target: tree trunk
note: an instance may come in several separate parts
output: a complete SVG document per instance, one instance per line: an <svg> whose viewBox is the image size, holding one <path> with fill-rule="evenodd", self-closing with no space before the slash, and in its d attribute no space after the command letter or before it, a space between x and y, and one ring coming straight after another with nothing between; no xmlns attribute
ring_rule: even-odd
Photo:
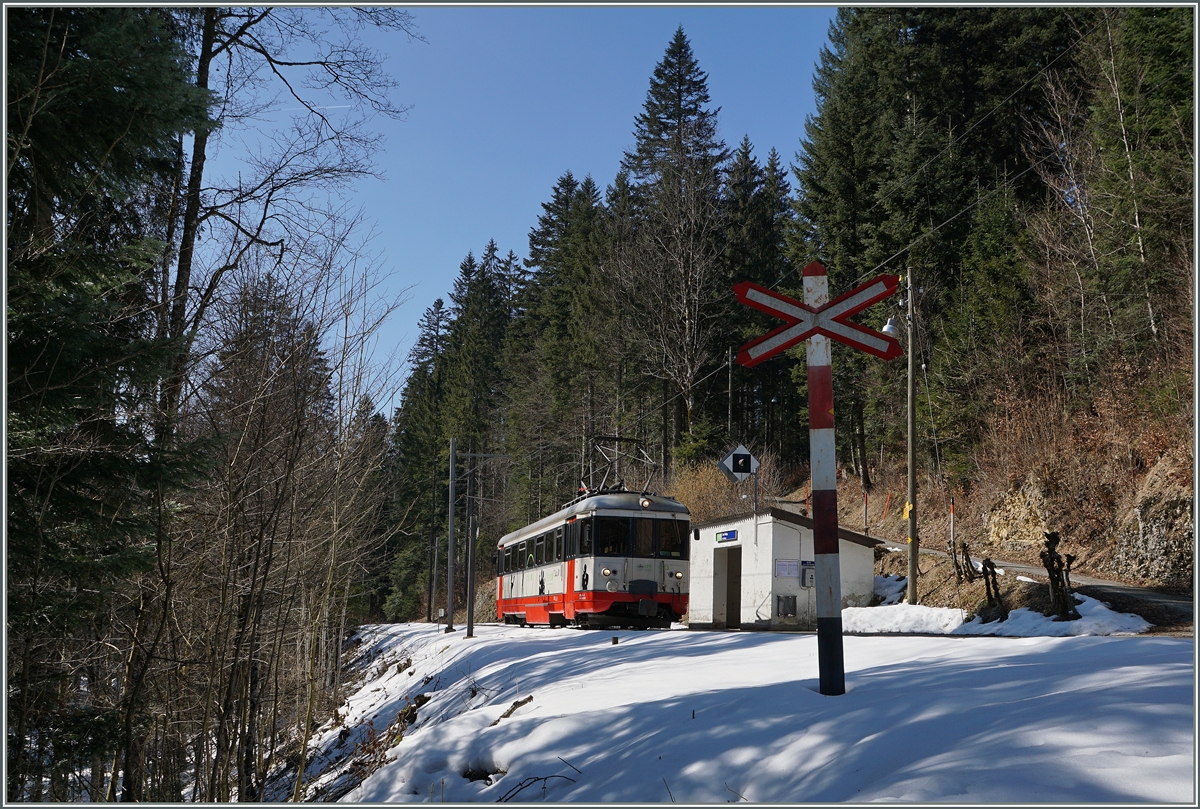
<svg viewBox="0 0 1200 809"><path fill-rule="evenodd" d="M204 130L194 134L175 283L169 310L168 327L171 338L183 340L196 240L199 224L202 186L206 159L208 132ZM197 55L196 86L208 90L211 65L215 43L218 8L210 7L204 10L204 20ZM181 345L164 386L163 413L168 425L172 424L182 393L187 351Z"/></svg>
<svg viewBox="0 0 1200 809"><path fill-rule="evenodd" d="M866 453L865 424L862 401L860 397L855 396L852 401L852 415L854 423L855 441L855 446L860 467L859 471L861 487L864 492L869 492L873 485L869 472Z"/></svg>

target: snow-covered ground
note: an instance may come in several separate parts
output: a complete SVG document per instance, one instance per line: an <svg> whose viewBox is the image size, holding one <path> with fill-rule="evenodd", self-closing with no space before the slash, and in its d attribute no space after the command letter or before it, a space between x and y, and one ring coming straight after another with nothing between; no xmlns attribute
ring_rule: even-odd
<svg viewBox="0 0 1200 809"><path fill-rule="evenodd" d="M1007 623L1029 637L970 637L958 611L897 605L844 611L848 632L943 632L945 636L845 636L846 695L820 696L815 635L754 632L614 631L477 626L474 639L421 624L370 626L359 634L363 681L342 708L340 727L325 726L313 741L312 791L354 802L414 801L761 802L1195 802L1194 645L1192 638L1088 635L1055 638L1063 625L1015 610ZM364 746L369 720L381 739L389 723L420 693L430 696L396 745L376 744L373 764ZM1089 632L1133 632L1143 628L1093 601L1079 607ZM375 767L356 789L345 789Z"/></svg>

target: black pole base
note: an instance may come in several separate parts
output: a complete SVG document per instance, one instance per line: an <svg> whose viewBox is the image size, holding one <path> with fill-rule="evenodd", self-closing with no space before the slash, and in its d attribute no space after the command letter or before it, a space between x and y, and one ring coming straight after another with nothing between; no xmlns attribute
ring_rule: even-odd
<svg viewBox="0 0 1200 809"><path fill-rule="evenodd" d="M819 692L823 695L845 695L844 657L843 653L841 616L834 618L817 618L817 632L819 675Z"/></svg>

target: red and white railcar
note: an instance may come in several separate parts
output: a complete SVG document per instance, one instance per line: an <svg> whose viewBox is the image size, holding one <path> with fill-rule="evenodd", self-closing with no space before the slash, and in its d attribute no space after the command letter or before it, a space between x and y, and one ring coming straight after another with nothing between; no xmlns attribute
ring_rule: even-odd
<svg viewBox="0 0 1200 809"><path fill-rule="evenodd" d="M611 491L586 494L557 512L504 537L498 543L497 616L506 623L559 625L651 627L666 628L688 610L690 516L687 507L672 498L636 492Z"/></svg>

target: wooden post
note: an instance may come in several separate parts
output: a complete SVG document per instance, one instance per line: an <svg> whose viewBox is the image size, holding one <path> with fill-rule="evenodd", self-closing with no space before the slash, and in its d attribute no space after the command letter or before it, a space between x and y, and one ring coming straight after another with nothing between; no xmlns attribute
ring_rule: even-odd
<svg viewBox="0 0 1200 809"><path fill-rule="evenodd" d="M908 471L905 513L908 529L908 565L907 598L909 604L918 604L919 540L917 520L916 449L916 439L915 416L916 410L915 377L915 347L914 294L910 269L906 278L908 297L908 346L907 413L907 457Z"/></svg>

